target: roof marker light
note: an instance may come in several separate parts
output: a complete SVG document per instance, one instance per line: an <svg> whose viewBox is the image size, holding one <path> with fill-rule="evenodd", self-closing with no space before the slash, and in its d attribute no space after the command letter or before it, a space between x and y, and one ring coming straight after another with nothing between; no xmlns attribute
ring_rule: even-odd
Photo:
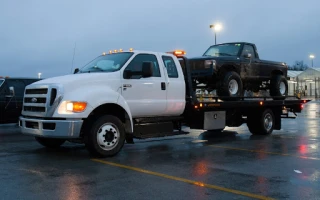
<svg viewBox="0 0 320 200"><path fill-rule="evenodd" d="M171 52L166 52L172 54L178 57L178 56L182 56L186 54L187 53L183 50L175 50Z"/></svg>

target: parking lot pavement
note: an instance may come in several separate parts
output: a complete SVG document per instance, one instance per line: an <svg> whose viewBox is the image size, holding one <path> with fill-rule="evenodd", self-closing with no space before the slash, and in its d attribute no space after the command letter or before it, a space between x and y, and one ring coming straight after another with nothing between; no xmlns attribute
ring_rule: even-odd
<svg viewBox="0 0 320 200"><path fill-rule="evenodd" d="M192 131L189 135L143 140L136 140L135 144L126 144L120 153L116 157L105 159L96 159L89 156L83 145L68 143L58 150L47 150L35 142L32 137L21 135L16 126L0 126L0 189L1 199L167 199L309 199L320 199L320 185L319 118L320 102L310 102L296 119L283 119L283 126L281 131L275 131L271 136L252 136L245 125L238 128L227 128L223 133L209 133L201 131Z"/></svg>

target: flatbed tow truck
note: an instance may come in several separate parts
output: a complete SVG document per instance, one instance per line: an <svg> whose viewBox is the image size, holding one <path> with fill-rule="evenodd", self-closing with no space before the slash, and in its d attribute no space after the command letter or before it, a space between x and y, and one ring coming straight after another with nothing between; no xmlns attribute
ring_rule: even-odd
<svg viewBox="0 0 320 200"><path fill-rule="evenodd" d="M34 98L33 102L43 97L40 103L25 102L19 124L21 128L22 133L34 136L39 143L47 147L54 148L58 147L66 141L84 143L91 154L101 157L114 156L121 150L125 142L134 143L133 138L139 139L188 134L181 130L184 125L192 129L198 129L210 131L222 130L226 127L239 127L245 122L253 135L269 135L275 130L281 130L281 118L291 118L288 113L301 113L304 104L310 102L294 96L288 96L283 100L274 100L270 97L224 97L200 96L196 94L190 66L184 51L178 50L166 53L142 51L134 51L130 49L130 51L115 51L108 54L104 53L89 63L80 70L76 69L73 75L52 78L29 85L25 91L25 98ZM112 62L112 66L102 64L103 61Z"/></svg>

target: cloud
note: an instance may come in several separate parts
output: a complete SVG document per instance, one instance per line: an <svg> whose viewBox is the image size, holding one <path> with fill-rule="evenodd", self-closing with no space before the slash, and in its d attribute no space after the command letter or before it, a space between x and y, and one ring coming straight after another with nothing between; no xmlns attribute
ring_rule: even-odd
<svg viewBox="0 0 320 200"><path fill-rule="evenodd" d="M217 35L218 43L224 42L243 41L256 43L262 59L267 59L286 62L290 64L297 60L303 60L309 64L308 57L310 53L316 54L315 65L320 65L316 58L320 53L318 46L319 40L320 28L317 24L320 14L317 10L320 4L317 0L302 2L285 0L280 2L275 0L263 1L250 0L242 1L235 0L219 1L206 0L200 1L191 0L187 1L175 0L149 1L145 0L129 1L86 1L82 0L52 1L29 0L16 2L10 1L2 2L0 8L0 47L1 74L12 76L35 76L41 71L44 77L48 77L70 73L74 46L76 42L76 51L74 67L81 67L104 51L112 49L127 48L131 47L142 50L167 51L177 48L182 48L186 50L189 56L197 56L202 54L208 47L214 43L214 34L209 28L209 24L218 21L222 23L223 29Z"/></svg>

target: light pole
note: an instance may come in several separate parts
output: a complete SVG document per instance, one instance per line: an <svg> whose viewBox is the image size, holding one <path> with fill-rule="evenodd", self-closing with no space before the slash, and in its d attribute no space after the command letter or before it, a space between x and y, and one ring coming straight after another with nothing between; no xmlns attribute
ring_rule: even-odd
<svg viewBox="0 0 320 200"><path fill-rule="evenodd" d="M40 80L41 76L42 73L38 73L38 77Z"/></svg>
<svg viewBox="0 0 320 200"><path fill-rule="evenodd" d="M212 24L209 26L211 30L212 29L213 29L215 33L215 44L217 44L216 39L216 35L218 30L219 32L222 28L223 27L219 24Z"/></svg>
<svg viewBox="0 0 320 200"><path fill-rule="evenodd" d="M313 69L313 59L316 57L313 55L308 56L311 58L312 66Z"/></svg>

